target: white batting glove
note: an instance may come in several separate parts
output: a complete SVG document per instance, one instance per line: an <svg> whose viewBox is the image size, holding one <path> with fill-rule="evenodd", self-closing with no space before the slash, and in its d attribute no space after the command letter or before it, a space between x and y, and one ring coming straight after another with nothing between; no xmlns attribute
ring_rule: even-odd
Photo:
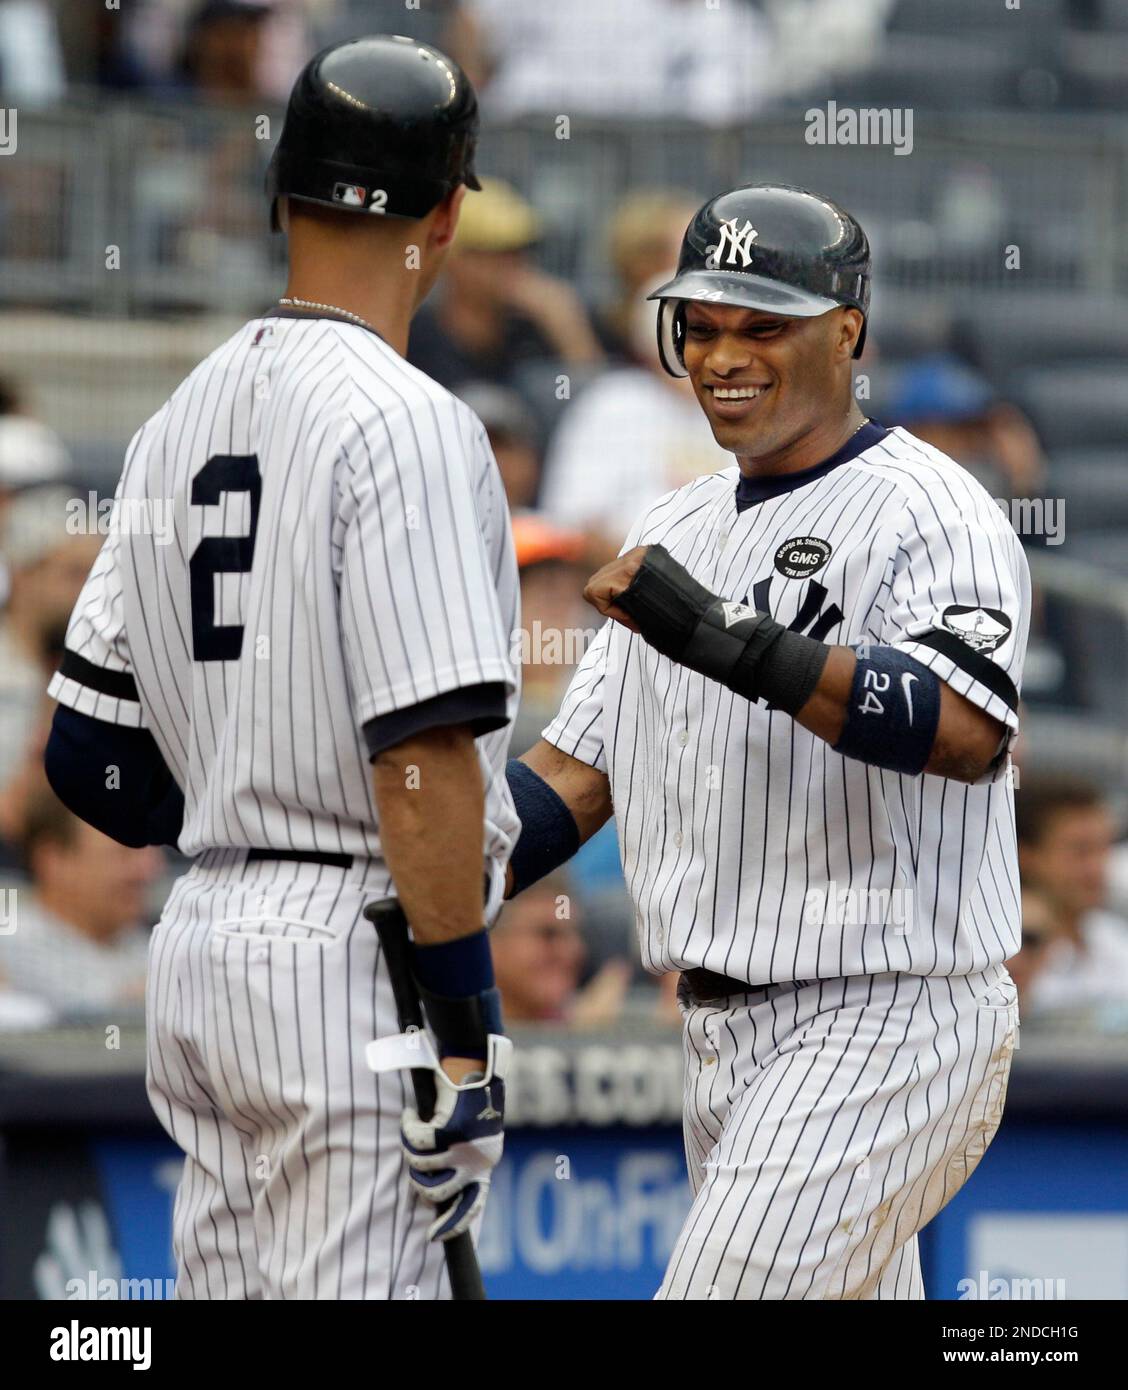
<svg viewBox="0 0 1128 1390"><path fill-rule="evenodd" d="M490 1034L485 1069L456 1085L440 1068L435 1070L436 1108L430 1121L422 1121L413 1106L405 1107L401 1122L402 1140L414 1189L423 1200L442 1209L428 1231L429 1239L445 1241L469 1229L485 1205L491 1175L503 1152L504 1079L512 1052L512 1041L504 1036Z"/></svg>

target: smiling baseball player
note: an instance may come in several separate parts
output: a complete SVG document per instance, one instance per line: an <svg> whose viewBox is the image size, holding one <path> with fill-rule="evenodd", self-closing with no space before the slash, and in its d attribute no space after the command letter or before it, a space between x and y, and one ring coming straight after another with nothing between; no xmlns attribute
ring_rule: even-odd
<svg viewBox="0 0 1128 1390"><path fill-rule="evenodd" d="M438 51L405 38L376 36L329 48L308 63L294 89L267 179L274 225L288 232L290 280L279 306L247 324L197 368L132 441L118 493L127 502L167 499L176 520L172 545L124 528L110 534L74 612L52 694L60 701L46 763L54 787L77 813L126 843L175 843L196 862L176 884L152 939L147 1000L149 1094L162 1124L188 1155L173 1214L179 1298L432 1298L450 1291L440 1243L476 1223L501 1149L503 1040L484 921L500 904L507 856L518 827L502 771L519 681L509 653L517 616L517 575L504 490L482 426L470 410L404 360L410 319L440 272L473 171L477 100L462 72ZM435 1116L426 1124L405 1104L404 1076L365 1070L365 1044L399 1031L389 974L363 907L395 892L412 926L414 970L442 1059Z"/></svg>
<svg viewBox="0 0 1128 1390"><path fill-rule="evenodd" d="M863 348L870 292L869 244L855 219L825 198L796 188L765 185L736 189L706 203L687 229L676 278L658 290L660 352L669 373L688 376L718 442L736 456L737 466L692 482L647 509L619 557L590 580L586 595L607 617L542 740L508 771L523 829L509 868L516 891L567 856L614 811L645 964L656 973L679 971L686 1057L685 1140L695 1200L660 1289L661 1298L839 1299L923 1297L916 1234L968 1179L999 1124L1017 1023L1015 992L1003 962L1019 948L1017 869L1008 750L1014 738L1029 605L1028 572L1017 537L987 493L954 461L905 432L865 420L853 398L851 361Z"/></svg>

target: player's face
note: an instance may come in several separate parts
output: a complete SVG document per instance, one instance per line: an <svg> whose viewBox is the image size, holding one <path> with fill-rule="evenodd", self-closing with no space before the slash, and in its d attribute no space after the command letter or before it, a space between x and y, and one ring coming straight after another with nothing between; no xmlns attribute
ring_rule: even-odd
<svg viewBox="0 0 1128 1390"><path fill-rule="evenodd" d="M843 389L848 390L848 366L861 315L851 310L836 309L814 318L797 318L740 307L691 302L686 305L685 367L719 446L742 458L767 459L780 454L823 423L829 415L841 414Z"/></svg>

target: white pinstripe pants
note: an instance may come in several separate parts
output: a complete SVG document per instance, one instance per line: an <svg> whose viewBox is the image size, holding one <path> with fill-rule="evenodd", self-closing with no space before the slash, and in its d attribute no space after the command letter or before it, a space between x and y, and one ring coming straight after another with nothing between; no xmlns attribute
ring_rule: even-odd
<svg viewBox="0 0 1128 1390"><path fill-rule="evenodd" d="M151 943L147 997L149 1096L163 1125L188 1156L173 1211L178 1298L365 1299L448 1297L449 1293L441 1247L424 1239L429 1210L409 1193L398 1135L405 1083L402 1074L373 1075L364 1065L363 1046L377 1035L398 1031L391 992L374 929L360 914L365 903L382 894L387 883L365 885L363 863L350 869L272 861L245 865L212 853L176 883Z"/></svg>
<svg viewBox="0 0 1128 1390"><path fill-rule="evenodd" d="M947 978L891 974L775 985L713 1005L692 1006L682 994L686 1062L685 1141L695 1199L657 1297L671 1299L923 1299L916 1234L962 1186L977 1165L999 1125L1017 1030L1016 992L1004 965L971 976Z"/></svg>

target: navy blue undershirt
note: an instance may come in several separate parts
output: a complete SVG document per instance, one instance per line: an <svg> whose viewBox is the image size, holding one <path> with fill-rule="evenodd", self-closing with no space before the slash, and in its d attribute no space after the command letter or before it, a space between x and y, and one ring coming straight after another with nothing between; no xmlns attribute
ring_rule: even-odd
<svg viewBox="0 0 1128 1390"><path fill-rule="evenodd" d="M740 513L751 506L794 490L824 476L842 464L851 460L886 437L890 431L872 419L866 423L830 458L810 468L796 472L763 478L740 477L735 490L736 507Z"/></svg>

